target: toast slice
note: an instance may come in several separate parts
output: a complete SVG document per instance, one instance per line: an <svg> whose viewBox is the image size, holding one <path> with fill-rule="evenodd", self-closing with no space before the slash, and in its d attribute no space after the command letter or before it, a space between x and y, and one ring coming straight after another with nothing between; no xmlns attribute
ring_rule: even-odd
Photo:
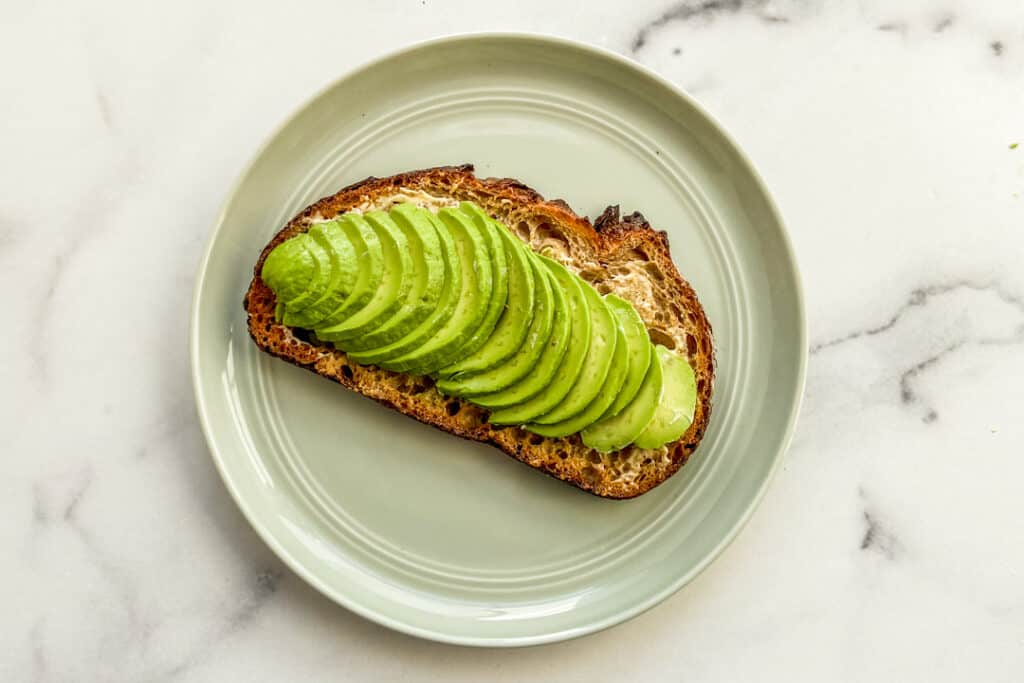
<svg viewBox="0 0 1024 683"><path fill-rule="evenodd" d="M653 230L640 213L620 216L618 206L609 206L594 223L575 214L563 200L547 201L532 189L513 179L476 178L471 165L429 168L384 178L367 178L309 206L277 233L260 254L244 301L250 335L262 350L327 378L409 416L461 437L491 444L522 462L598 496L629 499L652 489L676 472L699 444L709 420L714 369L712 330L696 295L672 263L666 233ZM259 276L266 256L279 243L309 229L310 225L351 210L386 210L397 203L412 202L434 210L463 201L475 202L534 249L560 261L604 294L610 292L632 303L646 324L652 340L686 357L695 371L697 400L693 422L681 439L650 451L633 446L607 454L584 446L578 434L563 438L545 438L515 426L501 427L489 424L487 410L441 394L429 377L408 375L357 364L329 344L317 342L304 330L280 324L274 319L275 295Z"/></svg>

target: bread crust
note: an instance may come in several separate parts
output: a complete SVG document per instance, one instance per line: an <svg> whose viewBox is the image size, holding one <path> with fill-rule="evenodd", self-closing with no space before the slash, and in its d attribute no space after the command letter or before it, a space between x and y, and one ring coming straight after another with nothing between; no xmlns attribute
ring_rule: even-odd
<svg viewBox="0 0 1024 683"><path fill-rule="evenodd" d="M545 200L540 194L513 178L476 178L472 165L434 167L383 178L369 177L315 202L292 219L265 246L255 264L253 278L244 299L250 335L261 350L320 375L413 418L463 438L488 443L528 465L598 496L620 499L636 497L662 483L682 467L703 438L710 416L715 365L711 326L694 291L678 271L671 258L666 233L654 230L639 212L621 217L617 206L609 206L593 224L578 215L562 200ZM697 382L697 401L693 423L679 440L657 449L644 450L631 446L614 453L601 453L585 446L578 435L556 439L540 437L519 427L500 427L489 424L487 410L439 393L429 377L412 376L354 363L343 352L311 339L307 332L278 323L274 318L275 296L259 276L266 256L277 244L309 229L311 224L349 211L384 208L402 201L430 202L432 197L439 202L474 201L534 249L555 258L605 293L611 292L633 303L644 320L653 341L665 345L686 357L694 369Z"/></svg>

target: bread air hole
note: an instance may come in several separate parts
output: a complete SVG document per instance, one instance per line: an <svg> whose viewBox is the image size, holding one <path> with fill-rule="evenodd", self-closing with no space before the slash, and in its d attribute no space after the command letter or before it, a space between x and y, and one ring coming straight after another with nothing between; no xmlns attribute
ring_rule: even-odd
<svg viewBox="0 0 1024 683"><path fill-rule="evenodd" d="M674 350L676 345L674 338L665 332L657 328L651 328L649 331L649 336L652 342L652 343L661 345L670 350Z"/></svg>
<svg viewBox="0 0 1024 683"><path fill-rule="evenodd" d="M410 388L410 392L414 394L420 394L425 392L431 388L432 384L428 378L420 378L419 381L414 382Z"/></svg>
<svg viewBox="0 0 1024 683"><path fill-rule="evenodd" d="M531 237L531 232L529 224L524 221L519 221L514 228L514 232L524 241L529 242Z"/></svg>
<svg viewBox="0 0 1024 683"><path fill-rule="evenodd" d="M692 357L692 356L696 355L698 345L696 339L693 335L688 333L686 336L686 343L688 355Z"/></svg>
<svg viewBox="0 0 1024 683"><path fill-rule="evenodd" d="M540 242L542 246L548 246L557 250L561 253L567 253L569 248L569 243L563 234L559 231L555 229L547 222L542 222L536 226L532 238L535 243Z"/></svg>

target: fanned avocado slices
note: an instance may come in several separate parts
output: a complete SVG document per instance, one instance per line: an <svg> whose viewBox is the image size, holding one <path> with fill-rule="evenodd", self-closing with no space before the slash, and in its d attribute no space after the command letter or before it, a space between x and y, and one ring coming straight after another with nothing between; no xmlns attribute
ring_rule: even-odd
<svg viewBox="0 0 1024 683"><path fill-rule="evenodd" d="M493 424L524 424L547 412L560 403L571 390L582 369L591 341L591 311L586 299L584 287L590 287L556 261L545 258L545 263L552 272L558 284L566 290L568 294L571 329L567 348L559 364L546 376L539 371L523 381L542 385L541 389L522 403L499 409L492 413L490 419Z"/></svg>
<svg viewBox="0 0 1024 683"><path fill-rule="evenodd" d="M437 372L439 377L453 379L482 372L498 365L510 357L518 350L529 331L534 313L535 301L535 282L527 247L473 204L465 203L460 208L474 217L478 225L486 225L491 234L501 241L506 262L501 264L499 257L493 264L496 275L490 313L497 318L497 323L489 333L487 324L482 324L475 335L485 338L475 345L479 348Z"/></svg>
<svg viewBox="0 0 1024 683"><path fill-rule="evenodd" d="M652 358L643 382L634 398L624 409L614 416L597 422L583 430L581 434L584 444L603 452L618 450L632 443L644 430L650 422L662 398L663 388L663 378L661 358L656 354L652 354Z"/></svg>
<svg viewBox="0 0 1024 683"><path fill-rule="evenodd" d="M653 351L653 346L650 342L647 329L640 316L630 303L614 295L605 296L605 302L616 317L623 333L626 345L626 360L627 368L625 378L613 401L600 417L607 418L617 414L632 401L644 380Z"/></svg>
<svg viewBox="0 0 1024 683"><path fill-rule="evenodd" d="M543 424L533 423L526 425L527 429L539 435L551 437L564 437L579 432L601 418L619 394L627 377L629 366L627 361L629 350L622 323L616 318L615 329L617 337L614 352L611 357L611 362L605 379L596 395L586 405L584 409L561 421Z"/></svg>
<svg viewBox="0 0 1024 683"><path fill-rule="evenodd" d="M374 297L381 283L383 272L383 255L381 243L376 234L361 216L353 214L347 214L338 218L336 223L354 247L357 272L356 280L351 292L342 303L314 328L322 330L343 322L364 308Z"/></svg>
<svg viewBox="0 0 1024 683"><path fill-rule="evenodd" d="M348 351L349 357L362 364L389 367L390 361L423 346L447 323L459 301L462 290L462 276L463 268L452 232L432 213L425 211L428 219L433 222L441 247L441 252L445 262L445 278L439 297L437 306L432 313L404 337L381 346L363 351Z"/></svg>
<svg viewBox="0 0 1024 683"><path fill-rule="evenodd" d="M552 285L555 304L551 332L548 336L535 363L525 372L523 377L514 383L497 391L472 395L471 401L486 408L499 409L519 405L533 397L546 388L565 357L573 330L572 317L572 310L568 302L569 298L551 271L545 264L541 263L541 267L546 271Z"/></svg>
<svg viewBox="0 0 1024 683"><path fill-rule="evenodd" d="M415 375L428 374L450 363L470 340L489 312L494 281L491 253L488 248L492 238L471 217L458 208L444 208L439 211L438 216L451 232L455 240L462 277L462 285L454 311L442 327L421 346L403 355L380 364L385 368Z"/></svg>
<svg viewBox="0 0 1024 683"><path fill-rule="evenodd" d="M442 392L463 397L480 397L484 401L489 400L492 408L519 402L514 398L510 398L507 404L502 403L501 392L522 379L533 370L548 346L553 334L558 338L557 342L563 351L567 339L566 332L557 332L555 324L556 310L565 311L565 298L561 287L553 286L553 277L545 265L530 252L529 262L535 286L536 309L524 339L513 355L504 362L487 370L464 377L438 381L437 386ZM560 321L565 321L563 327L568 328L568 317L563 315Z"/></svg>
<svg viewBox="0 0 1024 683"><path fill-rule="evenodd" d="M358 273L356 265L355 248L342 228L335 222L314 224L307 233L329 256L330 276L324 292L317 300L302 308L289 307L283 321L286 325L305 327L314 327L320 323L341 305L352 292Z"/></svg>
<svg viewBox="0 0 1024 683"><path fill-rule="evenodd" d="M565 420L578 414L590 405L602 390L614 357L619 333L615 318L598 293L589 283L583 283L584 301L590 312L591 324L590 342L579 373L569 392L565 396L554 408L543 414L536 417L533 421L539 424L554 424Z"/></svg>
<svg viewBox="0 0 1024 683"><path fill-rule="evenodd" d="M364 351L381 347L401 339L411 332L437 309L445 280L449 276L450 264L445 258L442 242L430 213L406 202L395 207L390 211L390 216L405 235L411 257L413 272L413 283L401 308L397 313L379 327L360 336L345 339L345 351Z"/></svg>
<svg viewBox="0 0 1024 683"><path fill-rule="evenodd" d="M535 253L503 225L470 201L434 212L405 202L384 211L344 214L279 244L266 258L260 275L277 297L275 313L285 324L312 330L319 342L331 342L355 362L413 375L431 375L439 391L492 411L483 417L496 425L521 425L539 436L558 439L579 433L586 446L607 452L630 446L652 450L680 438L692 423L697 397L694 372L685 359L664 347L652 345L645 323L631 304L613 295L601 296L594 287L550 258Z"/></svg>
<svg viewBox="0 0 1024 683"><path fill-rule="evenodd" d="M358 337L377 329L394 315L405 303L415 277L408 243L404 233L386 212L369 212L362 217L380 242L383 267L380 284L373 298L360 310L343 321L329 327L318 326L314 328L320 340L333 342L340 348L345 349L345 340Z"/></svg>

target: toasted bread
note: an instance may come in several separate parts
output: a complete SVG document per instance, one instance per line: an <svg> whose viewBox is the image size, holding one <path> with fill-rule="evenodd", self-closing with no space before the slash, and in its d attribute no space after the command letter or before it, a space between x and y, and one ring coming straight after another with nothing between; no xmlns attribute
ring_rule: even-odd
<svg viewBox="0 0 1024 683"><path fill-rule="evenodd" d="M693 289L680 275L670 256L667 234L653 230L640 213L620 216L618 206L609 206L594 223L575 214L563 200L547 201L532 189L513 179L476 178L471 165L418 170L385 178L367 178L307 207L272 238L260 254L244 301L250 335L262 350L327 378L420 421L464 438L490 443L521 462L601 497L631 498L650 490L678 471L698 445L709 421L714 370L714 355L711 327ZM316 342L307 332L278 323L274 317L275 295L260 278L264 259L277 244L309 228L311 224L354 210L386 209L404 201L434 209L472 200L534 249L560 261L604 294L610 292L632 303L644 320L652 340L687 358L695 373L698 397L692 425L678 441L648 451L631 446L608 454L586 447L578 434L563 438L544 438L519 427L501 427L489 424L487 410L439 393L430 377L406 375L356 363L329 344Z"/></svg>

